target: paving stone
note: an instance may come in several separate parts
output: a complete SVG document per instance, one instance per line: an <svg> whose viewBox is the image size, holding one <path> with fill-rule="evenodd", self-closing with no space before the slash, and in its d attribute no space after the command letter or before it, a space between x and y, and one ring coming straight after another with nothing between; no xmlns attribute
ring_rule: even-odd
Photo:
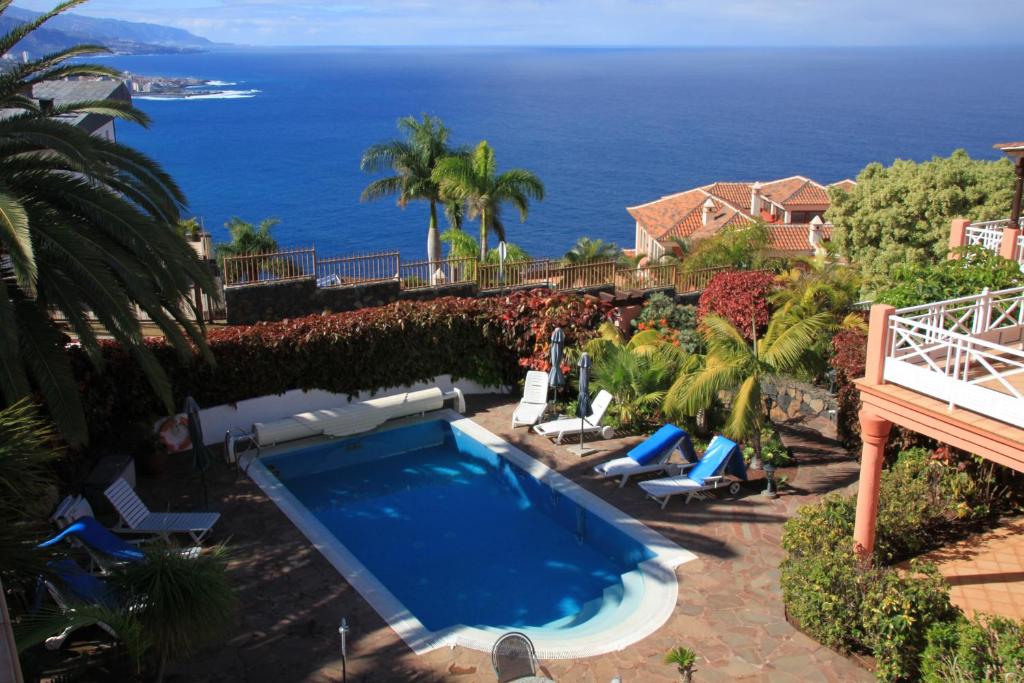
<svg viewBox="0 0 1024 683"><path fill-rule="evenodd" d="M698 652L697 681L871 681L873 676L855 663L826 649L799 633L783 620L779 576L781 526L799 506L857 479L858 463L839 447L804 431L784 432L784 440L797 454L799 466L785 473L798 489L787 488L775 502L761 498L753 485L736 499L715 498L687 505L673 501L663 512L634 485L619 490L613 483L592 478L593 464L620 455L641 440L639 436L602 441L603 451L583 460L522 429L511 432L508 427L515 403L507 397L468 397L468 415L484 427L509 440L591 492L697 554L698 560L682 565L677 571L682 593L672 617L655 634L619 652L580 660L542 662L556 681L607 683L617 674L627 683L670 683L678 680L673 667L662 662L666 650L682 644ZM247 477L217 466L208 472L211 507L223 514L211 540L228 540L234 552L228 574L239 592L240 610L236 626L220 643L200 651L190 660L171 668L179 680L200 683L244 681L248 683L337 681L340 669L336 623L344 614L352 629L349 644L349 681L360 682L458 681L464 683L494 680L488 653L455 648L415 656L376 613ZM174 461L167 476L160 481L139 480L140 495L154 509L187 509L198 504L201 490L187 457Z"/></svg>

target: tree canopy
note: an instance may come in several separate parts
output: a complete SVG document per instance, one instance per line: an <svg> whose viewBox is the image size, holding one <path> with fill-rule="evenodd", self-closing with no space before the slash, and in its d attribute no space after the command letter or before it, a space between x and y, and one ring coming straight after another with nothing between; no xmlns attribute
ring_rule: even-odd
<svg viewBox="0 0 1024 683"><path fill-rule="evenodd" d="M963 216L977 221L1004 218L1009 214L1013 187L1012 164L1006 159L991 161L971 159L964 150L957 150L948 158L937 157L925 162L898 160L888 167L873 162L858 174L856 186L848 192L834 188L830 192L832 204L825 217L835 225L832 239L841 254L860 268L869 293L888 277L894 267L905 264L924 265L946 258L951 219Z"/></svg>

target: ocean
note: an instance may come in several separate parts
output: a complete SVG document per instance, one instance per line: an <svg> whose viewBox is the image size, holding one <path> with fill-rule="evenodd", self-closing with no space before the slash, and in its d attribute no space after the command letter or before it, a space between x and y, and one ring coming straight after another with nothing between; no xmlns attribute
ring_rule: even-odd
<svg viewBox="0 0 1024 683"><path fill-rule="evenodd" d="M223 223L233 215L255 222L272 215L282 221L274 233L282 246L315 244L322 256L399 249L404 259L424 259L427 206L415 203L402 210L389 200L360 204L359 194L370 178L359 170L359 158L368 145L395 137L398 117L426 112L443 118L458 144L492 143L500 169L522 167L534 171L546 185L547 199L534 205L523 224L509 206L504 212L509 238L535 256L559 256L584 234L632 247L635 225L624 208L715 180L771 179L800 173L825 183L853 176L869 162L891 163L896 158L923 160L963 147L975 157L998 158L991 144L1024 137L1024 89L1017 87L1024 65L1024 54L1016 48L735 49L363 48L273 49L108 58L117 67L145 75L190 76L227 82L228 97L181 100L136 100L154 121L149 129L119 123L118 137L164 164L186 192L190 209L218 239L227 239Z"/></svg>

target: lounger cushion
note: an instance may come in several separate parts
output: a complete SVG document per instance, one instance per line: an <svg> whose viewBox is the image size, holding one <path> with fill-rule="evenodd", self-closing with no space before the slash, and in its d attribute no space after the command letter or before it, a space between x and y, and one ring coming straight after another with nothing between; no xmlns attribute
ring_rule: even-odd
<svg viewBox="0 0 1024 683"><path fill-rule="evenodd" d="M682 439L689 441L689 437L685 431L672 424L666 424L646 440L629 451L627 455L639 464L644 465L664 455L666 450L671 448Z"/></svg>

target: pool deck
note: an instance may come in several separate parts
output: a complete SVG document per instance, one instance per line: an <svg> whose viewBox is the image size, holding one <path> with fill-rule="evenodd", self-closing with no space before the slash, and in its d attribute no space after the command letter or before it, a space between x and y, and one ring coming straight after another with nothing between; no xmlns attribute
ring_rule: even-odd
<svg viewBox="0 0 1024 683"><path fill-rule="evenodd" d="M633 483L620 490L614 480L596 480L590 471L594 464L621 454L641 438L633 437L596 442L599 451L582 459L521 428L513 431L508 427L514 404L507 396L468 397L468 417L699 556L676 570L681 589L673 617L653 635L621 651L585 659L541 662L555 681L607 683L618 675L626 683L678 681L674 668L661 662L666 650L682 644L698 652L698 681L870 681L874 677L851 661L827 649L795 630L785 621L778 582L782 525L798 506L857 481L858 463L839 447L810 433L790 431L784 437L798 455L800 466L784 473L790 485L779 498L771 501L755 493L759 487L751 483L734 500L723 493L711 501L671 502L664 512ZM348 681L445 681L458 682L495 681L488 654L460 648L439 650L417 657L246 475L219 466L209 472L210 507L223 513L213 538L227 541L234 551L229 573L239 593L240 609L236 623L222 643L200 652L188 662L172 668L174 681L323 682L340 680L339 620L345 616L349 625ZM154 510L198 507L202 487L188 470L188 458L182 458L162 480L139 480L140 493ZM452 558L453 562L474 561L470 555Z"/></svg>

